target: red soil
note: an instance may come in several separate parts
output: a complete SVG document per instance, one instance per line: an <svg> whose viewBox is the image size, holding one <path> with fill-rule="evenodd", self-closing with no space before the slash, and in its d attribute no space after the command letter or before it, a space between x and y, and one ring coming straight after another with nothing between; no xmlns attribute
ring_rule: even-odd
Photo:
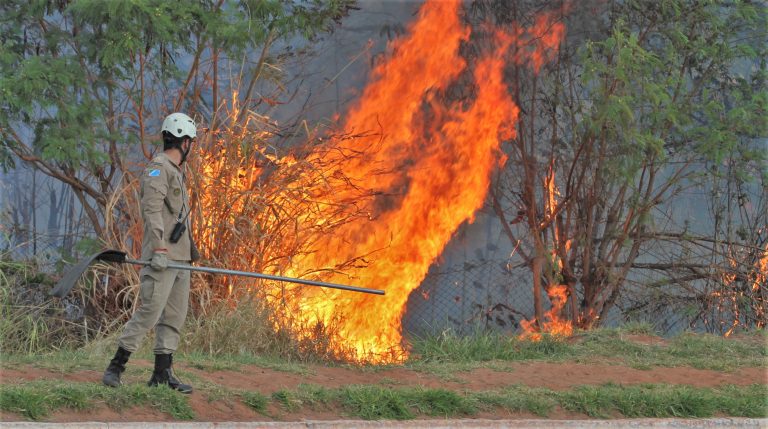
<svg viewBox="0 0 768 429"><path fill-rule="evenodd" d="M516 384L560 390L582 385L598 385L610 382L625 385L645 383L657 383L687 385L698 387L714 387L727 384L746 385L757 383L768 383L766 368L742 368L729 372L694 369L689 367L658 367L642 370L619 365L529 362L525 363L505 363L501 370L482 368L456 373L449 382L437 376L400 368L374 370L318 366L310 366L308 375L284 372L251 365L243 365L237 370L206 371L186 366L183 361L177 363L177 370L193 374L201 379L230 389L256 391L269 395L278 390L295 388L300 384L314 384L331 388L357 384L370 384L394 387L417 386L465 391L493 390ZM313 411L304 408L295 413L288 413L274 405L269 410L271 417L258 414L236 400L209 400L205 393L195 392L189 399L198 421L262 421L278 419L283 421L344 419L339 410ZM57 422L86 421L164 421L173 420L169 416L149 408L135 408L117 412L104 406L88 411L60 410L46 420ZM0 384L17 384L40 379L56 379L74 382L100 382L101 369L85 370L63 373L24 365L0 371ZM143 360L133 360L124 378L126 383L143 383L146 372L137 368L151 368L151 362ZM530 418L535 416L524 414L505 414L483 413L476 418ZM558 419L587 418L583 415L556 410L548 417ZM6 413L0 416L0 421L25 420L20 416Z"/></svg>

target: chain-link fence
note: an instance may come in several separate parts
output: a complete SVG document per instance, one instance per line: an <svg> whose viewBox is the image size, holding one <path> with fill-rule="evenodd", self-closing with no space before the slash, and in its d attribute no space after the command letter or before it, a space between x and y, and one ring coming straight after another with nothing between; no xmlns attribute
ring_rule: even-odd
<svg viewBox="0 0 768 429"><path fill-rule="evenodd" d="M534 307L531 272L527 267L511 267L506 260L468 260L460 264L433 267L419 288L410 296L403 325L405 331L414 335L432 334L447 330L466 335L482 330L494 330L513 333L521 331L520 321L533 319ZM601 324L606 327L613 327L629 322L648 322L661 335L672 335L686 329L705 330L703 326L697 329L689 312L667 306L660 302L656 305L649 305L640 312L628 293L626 298L620 298ZM549 300L544 297L544 309L549 311ZM642 286L629 286L638 288Z"/></svg>
<svg viewBox="0 0 768 429"><path fill-rule="evenodd" d="M521 320L529 319L532 315L533 303L530 288L530 275L523 270L510 268L506 261L494 260L469 260L459 265L433 267L417 291L410 296L405 319L403 325L405 330L415 334L433 333L449 329L466 335L478 329L496 329L513 331L519 329Z"/></svg>

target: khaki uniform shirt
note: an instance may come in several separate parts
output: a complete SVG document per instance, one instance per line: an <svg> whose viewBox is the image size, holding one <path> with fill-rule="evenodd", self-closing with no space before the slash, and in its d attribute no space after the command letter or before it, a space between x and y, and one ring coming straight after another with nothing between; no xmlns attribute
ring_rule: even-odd
<svg viewBox="0 0 768 429"><path fill-rule="evenodd" d="M179 261L192 261L192 254L189 221L189 199L185 186L183 173L179 166L169 159L167 155L161 152L151 162L142 174L140 182L140 197L141 211L144 224L144 235L142 249L142 260L150 260L155 249L167 249L169 259ZM169 239L177 220L185 223L187 228L176 243L171 243Z"/></svg>

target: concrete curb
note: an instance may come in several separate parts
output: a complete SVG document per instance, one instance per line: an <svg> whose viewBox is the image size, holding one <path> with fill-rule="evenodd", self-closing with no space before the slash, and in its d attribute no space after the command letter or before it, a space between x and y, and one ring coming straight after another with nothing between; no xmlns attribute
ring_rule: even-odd
<svg viewBox="0 0 768 429"><path fill-rule="evenodd" d="M530 429L552 429L556 428L577 429L604 428L634 428L646 429L669 428L768 428L768 419L730 418L714 418L712 419L625 419L603 420L486 420L482 419L440 420L382 421L339 420L329 421L275 422L83 422L61 423L25 422L0 422L0 428L7 429L52 428L79 429L142 429L146 428L179 429L238 429L283 428L294 429L369 428L432 429L465 428L484 428L503 429L507 428Z"/></svg>

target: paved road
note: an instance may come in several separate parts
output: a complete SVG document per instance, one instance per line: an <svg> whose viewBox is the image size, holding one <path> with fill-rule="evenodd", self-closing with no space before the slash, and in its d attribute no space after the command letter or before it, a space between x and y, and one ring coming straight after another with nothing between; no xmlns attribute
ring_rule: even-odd
<svg viewBox="0 0 768 429"><path fill-rule="evenodd" d="M604 429L626 428L639 429L686 428L768 428L768 419L724 418L713 419L628 419L606 420L485 420L477 419L455 420L369 421L344 420L330 421L272 422L99 422L55 423L27 422L0 422L0 429L58 428L73 429L138 429L151 428L174 429L248 429L271 428L306 429L394 428L399 429L441 429L456 428L467 429L484 428L503 429L507 428L526 429L589 429L593 428Z"/></svg>

